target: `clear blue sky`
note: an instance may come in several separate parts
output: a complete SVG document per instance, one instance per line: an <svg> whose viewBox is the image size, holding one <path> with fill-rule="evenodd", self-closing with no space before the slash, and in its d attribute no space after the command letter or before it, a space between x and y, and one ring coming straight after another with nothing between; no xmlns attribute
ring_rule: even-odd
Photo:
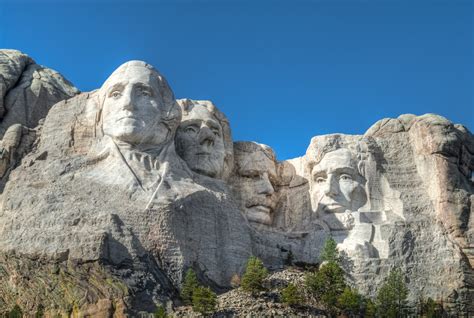
<svg viewBox="0 0 474 318"><path fill-rule="evenodd" d="M276 150L279 160L303 155L312 136L331 133L361 134L379 119L407 113L422 114L429 112L441 114L454 122L464 124L472 131L474 127L474 1L383 0L243 1L210 0L146 1L50 1L0 0L0 47L18 49L32 56L38 63L58 70L83 91L98 88L111 72L123 62L133 59L145 60L161 71L169 81L177 98L210 99L230 118L234 140L253 140L270 145Z"/></svg>

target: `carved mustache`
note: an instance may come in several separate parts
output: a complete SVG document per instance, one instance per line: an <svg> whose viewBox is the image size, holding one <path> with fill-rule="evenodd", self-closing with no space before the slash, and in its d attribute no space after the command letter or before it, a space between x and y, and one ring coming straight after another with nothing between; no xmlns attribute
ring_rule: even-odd
<svg viewBox="0 0 474 318"><path fill-rule="evenodd" d="M264 206L269 208L273 211L276 205L274 201L270 198L258 197L251 197L247 202L246 207L248 208L259 205Z"/></svg>

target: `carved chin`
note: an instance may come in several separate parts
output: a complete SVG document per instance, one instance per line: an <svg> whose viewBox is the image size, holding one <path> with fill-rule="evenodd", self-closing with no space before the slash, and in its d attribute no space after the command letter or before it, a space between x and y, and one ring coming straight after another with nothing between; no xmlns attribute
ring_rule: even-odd
<svg viewBox="0 0 474 318"><path fill-rule="evenodd" d="M200 166L198 167L194 167L191 169L197 173L211 177L216 177L218 172L217 171L214 167L208 168Z"/></svg>
<svg viewBox="0 0 474 318"><path fill-rule="evenodd" d="M211 160L209 157L205 158L200 158L196 157L191 161L190 168L197 173L205 175L211 177L217 177L223 168L223 166L214 160Z"/></svg>

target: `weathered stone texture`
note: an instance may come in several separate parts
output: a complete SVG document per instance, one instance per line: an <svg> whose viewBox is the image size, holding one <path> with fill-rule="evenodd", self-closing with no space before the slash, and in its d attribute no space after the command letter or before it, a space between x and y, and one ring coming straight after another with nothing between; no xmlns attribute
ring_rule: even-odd
<svg viewBox="0 0 474 318"><path fill-rule="evenodd" d="M53 314L77 312L94 316L119 316L153 312L160 303L168 307L179 304L178 293L185 271L193 267L200 280L220 292L229 288L232 274L241 274L249 255L257 255L270 269L282 269L291 251L295 262L317 263L325 239L330 235L337 241L350 281L366 294L372 296L391 269L399 266L407 276L411 305L421 296L443 301L453 311L472 312L474 248L473 203L474 138L467 129L436 115L406 115L377 122L362 137L337 134L314 137L304 156L281 162L269 146L251 142L232 142L228 119L210 101L176 100L166 80L156 69L144 62L132 61L120 66L98 90L77 95L75 89L59 76L44 70L28 71L33 62L26 56L8 51L2 53L12 61L2 64L4 108L0 168L3 175L0 202L0 312L18 303L31 314L41 304ZM38 92L36 101L26 98L13 104L18 91ZM17 118L29 113L26 121L18 122L6 117ZM62 100L48 111L52 99ZM45 116L44 123L34 127Z"/></svg>

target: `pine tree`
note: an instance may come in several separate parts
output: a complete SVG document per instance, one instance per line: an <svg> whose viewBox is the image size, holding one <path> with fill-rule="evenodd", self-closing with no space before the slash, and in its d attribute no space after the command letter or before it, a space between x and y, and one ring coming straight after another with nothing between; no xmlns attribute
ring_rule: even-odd
<svg viewBox="0 0 474 318"><path fill-rule="evenodd" d="M387 317L392 318L401 317L403 308L406 302L406 299L408 295L408 290L405 283L403 274L399 268L391 271L389 275L386 279L384 283L379 290L377 297L377 302L378 312L381 317Z"/></svg>
<svg viewBox="0 0 474 318"><path fill-rule="evenodd" d="M333 238L330 235L326 240L322 251L320 255L320 260L324 262L320 267L319 271L312 273L306 274L305 284L310 294L321 302L326 308L332 316L336 315L338 311L338 299L343 293L346 287L344 272L340 265L340 257L337 248L337 244Z"/></svg>
<svg viewBox="0 0 474 318"><path fill-rule="evenodd" d="M259 291L264 290L263 283L264 279L268 276L268 271L264 266L261 260L253 256L249 258L247 263L245 272L242 277L241 284L242 290L252 293L252 295Z"/></svg>
<svg viewBox="0 0 474 318"><path fill-rule="evenodd" d="M301 292L294 284L290 283L287 287L283 289L281 293L282 297L282 302L290 306L293 306L302 304L303 300L303 296Z"/></svg>
<svg viewBox="0 0 474 318"><path fill-rule="evenodd" d="M376 317L376 313L377 309L375 303L370 299L366 298L364 301L364 317L367 318L371 318Z"/></svg>
<svg viewBox="0 0 474 318"><path fill-rule="evenodd" d="M192 298L192 304L193 310L202 314L205 315L209 314L215 311L217 304L217 297L215 293L208 287L199 286L194 290Z"/></svg>
<svg viewBox="0 0 474 318"><path fill-rule="evenodd" d="M7 317L10 318L21 318L23 317L23 313L19 305L15 305L12 310L8 313Z"/></svg>
<svg viewBox="0 0 474 318"><path fill-rule="evenodd" d="M189 305L192 303L192 299L194 290L199 287L199 283L195 272L191 269L189 269L186 273L184 281L182 286L181 293L181 297L184 303L184 304Z"/></svg>
<svg viewBox="0 0 474 318"><path fill-rule="evenodd" d="M252 255L247 262L247 266L246 266L244 275L242 275L242 281L241 286L243 290L249 292L253 295L257 292L265 289L263 286L263 281L268 275L268 271L263 265L262 261L256 257Z"/></svg>
<svg viewBox="0 0 474 318"><path fill-rule="evenodd" d="M337 298L337 306L346 314L350 316L357 315L361 310L361 306L363 301L362 297L356 290L346 287L341 295Z"/></svg>
<svg viewBox="0 0 474 318"><path fill-rule="evenodd" d="M167 318L168 316L166 312L166 309L162 306L158 306L154 314L154 317L157 318Z"/></svg>
<svg viewBox="0 0 474 318"><path fill-rule="evenodd" d="M337 307L337 301L344 291L346 286L343 269L334 261L330 261L322 266L316 273L309 273L306 277L305 284L308 290L313 296L321 301L332 316L338 312Z"/></svg>
<svg viewBox="0 0 474 318"><path fill-rule="evenodd" d="M324 262L324 261L328 262L332 261L337 263L341 262L340 261L339 253L337 249L337 245L336 241L331 237L333 236L329 236L326 240L322 251L320 255L320 259Z"/></svg>
<svg viewBox="0 0 474 318"><path fill-rule="evenodd" d="M422 317L431 318L441 318L442 316L442 309L439 303L437 303L431 298L429 298L425 301L420 302L422 306L421 311Z"/></svg>

